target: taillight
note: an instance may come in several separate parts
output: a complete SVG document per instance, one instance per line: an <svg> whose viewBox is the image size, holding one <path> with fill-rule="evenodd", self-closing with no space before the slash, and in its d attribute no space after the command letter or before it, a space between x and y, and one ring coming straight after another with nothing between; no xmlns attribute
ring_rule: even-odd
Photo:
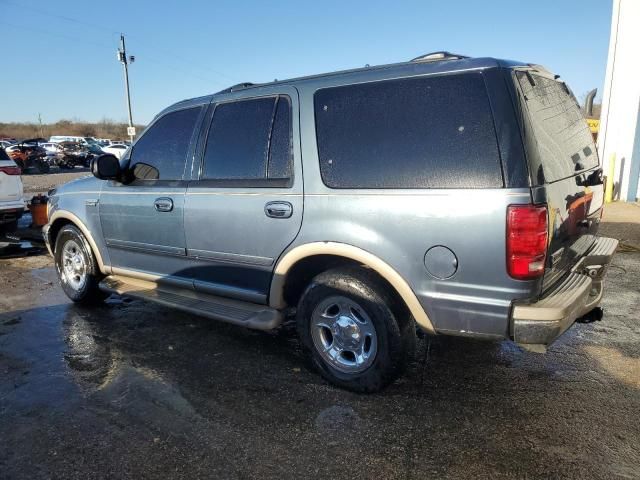
<svg viewBox="0 0 640 480"><path fill-rule="evenodd" d="M514 278L523 280L537 278L544 273L548 237L547 212L547 206L523 205L510 205L507 210L507 267L509 275Z"/></svg>
<svg viewBox="0 0 640 480"><path fill-rule="evenodd" d="M19 167L15 166L3 166L5 167L0 166L0 173L4 173L8 175L21 175L21 170Z"/></svg>

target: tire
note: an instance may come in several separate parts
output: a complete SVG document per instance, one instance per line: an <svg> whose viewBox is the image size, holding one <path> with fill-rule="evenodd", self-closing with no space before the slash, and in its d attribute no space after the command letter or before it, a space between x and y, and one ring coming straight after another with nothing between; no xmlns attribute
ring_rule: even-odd
<svg viewBox="0 0 640 480"><path fill-rule="evenodd" d="M298 332L305 349L315 367L326 380L342 388L357 392L375 392L381 390L400 376L414 352L416 339L414 321L403 305L399 305L394 296L389 293L389 287L372 271L358 267L331 269L316 276L304 292L299 302L296 319Z"/></svg>
<svg viewBox="0 0 640 480"><path fill-rule="evenodd" d="M104 300L108 295L99 289L99 284L103 277L100 271L95 257L86 239L80 230L72 225L65 225L58 233L55 244L54 258L59 280L63 290L70 299L75 302L89 305L98 303Z"/></svg>

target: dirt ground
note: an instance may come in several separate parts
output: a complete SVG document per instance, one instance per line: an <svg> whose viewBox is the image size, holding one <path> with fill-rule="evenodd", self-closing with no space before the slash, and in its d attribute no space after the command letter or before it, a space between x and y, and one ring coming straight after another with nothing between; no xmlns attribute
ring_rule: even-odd
<svg viewBox="0 0 640 480"><path fill-rule="evenodd" d="M379 395L358 395L340 390L324 382L303 358L296 338L289 326L268 335L169 310L156 305L113 297L103 306L90 309L71 304L59 288L51 259L44 255L0 260L0 478L332 478L339 479L576 478L640 478L640 253L631 247L617 254L607 276L603 321L571 328L543 355L525 352L508 341L491 343L440 337L421 339L415 359L406 375ZM629 204L608 205L601 232L624 239L626 245L640 245L640 206Z"/></svg>
<svg viewBox="0 0 640 480"><path fill-rule="evenodd" d="M31 174L22 176L23 185L26 199L30 199L34 194L45 194L51 189L58 185L68 182L74 179L91 175L90 171L86 168L77 167L72 170L61 170L56 167L52 167L51 173L47 174Z"/></svg>

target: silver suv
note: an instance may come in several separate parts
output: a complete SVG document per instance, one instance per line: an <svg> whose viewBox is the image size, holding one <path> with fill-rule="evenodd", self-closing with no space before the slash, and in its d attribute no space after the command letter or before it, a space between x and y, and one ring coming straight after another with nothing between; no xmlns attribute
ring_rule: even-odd
<svg viewBox="0 0 640 480"><path fill-rule="evenodd" d="M241 84L211 95L179 102L160 113L120 161L106 154L92 164L94 176L66 184L50 193L49 222L44 232L65 292L75 302L95 302L111 292L140 298L206 317L260 330L276 329L287 315L295 315L299 336L321 374L336 385L356 391L378 391L399 375L412 353L417 332L512 340L529 350L542 351L577 320L601 316L602 280L618 241L597 236L603 203L603 177L592 137L575 99L566 84L540 66L517 62L443 54L420 57L413 61L262 84Z"/></svg>

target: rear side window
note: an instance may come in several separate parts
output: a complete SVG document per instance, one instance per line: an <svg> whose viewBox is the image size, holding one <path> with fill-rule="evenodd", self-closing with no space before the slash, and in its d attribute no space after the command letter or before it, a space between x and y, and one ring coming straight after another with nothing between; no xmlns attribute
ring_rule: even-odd
<svg viewBox="0 0 640 480"><path fill-rule="evenodd" d="M284 96L244 100L216 105L208 136L204 159L203 172L201 178L207 180L266 180L289 179L291 175L292 149L290 99Z"/></svg>
<svg viewBox="0 0 640 480"><path fill-rule="evenodd" d="M10 160L10 159L6 152L4 148L0 147L0 160Z"/></svg>
<svg viewBox="0 0 640 480"><path fill-rule="evenodd" d="M188 150L201 107L195 107L168 113L155 122L134 145L131 155L130 165L136 178L144 180L182 180Z"/></svg>
<svg viewBox="0 0 640 480"><path fill-rule="evenodd" d="M480 188L503 187L503 182L494 124L484 82L481 73L462 74L383 81L317 90L314 98L318 149L322 179L329 188Z"/></svg>
<svg viewBox="0 0 640 480"><path fill-rule="evenodd" d="M573 176L580 172L597 166L599 162L592 136L584 117L575 99L563 83L537 75L517 71L516 76L523 94L537 148L528 156L532 177L537 184L542 184Z"/></svg>

